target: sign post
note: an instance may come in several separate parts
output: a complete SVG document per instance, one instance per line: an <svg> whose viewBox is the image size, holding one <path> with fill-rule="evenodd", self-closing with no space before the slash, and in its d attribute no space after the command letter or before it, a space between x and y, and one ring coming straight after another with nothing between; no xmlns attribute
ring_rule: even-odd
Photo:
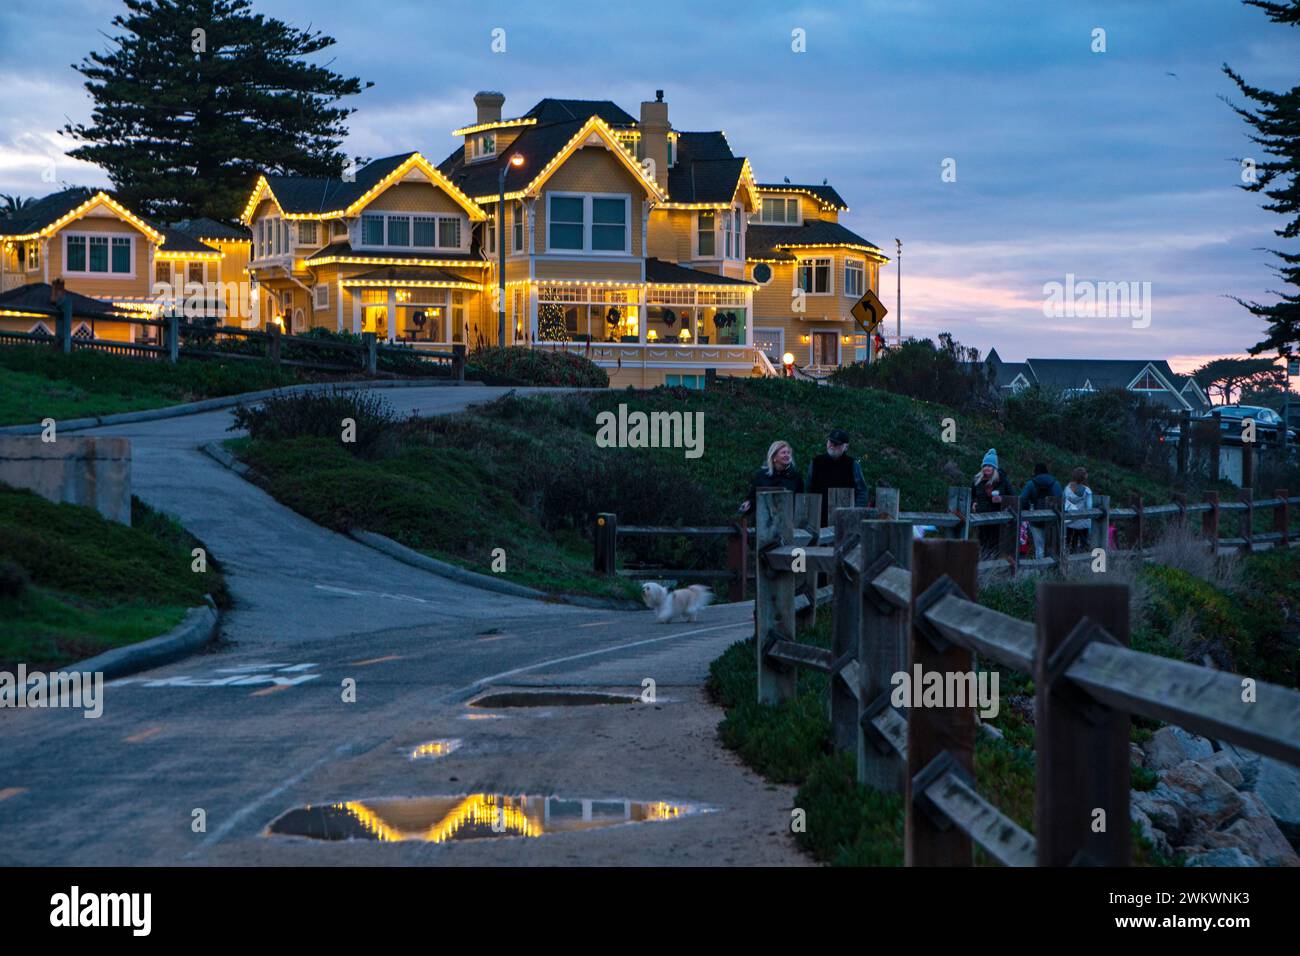
<svg viewBox="0 0 1300 956"><path fill-rule="evenodd" d="M873 354L871 350L872 337L888 313L887 309L871 289L867 289L865 293L851 308L850 312L856 322L868 337L869 354Z"/></svg>

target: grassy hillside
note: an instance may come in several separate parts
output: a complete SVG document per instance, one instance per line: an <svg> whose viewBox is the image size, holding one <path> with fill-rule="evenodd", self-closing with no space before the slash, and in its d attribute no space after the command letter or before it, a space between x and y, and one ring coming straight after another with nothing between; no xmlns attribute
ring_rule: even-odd
<svg viewBox="0 0 1300 956"><path fill-rule="evenodd" d="M131 528L105 519L94 509L49 502L33 493L0 485L0 663L25 662L30 665L65 664L164 633L180 622L188 608L202 604L206 593L225 601L221 571L209 556L206 573L193 572L191 552L199 544L175 522L133 499Z"/></svg>
<svg viewBox="0 0 1300 956"><path fill-rule="evenodd" d="M799 468L822 449L830 427L846 428L869 483L898 486L906 510L944 509L949 485L969 483L987 447L996 447L1012 479L1027 480L1035 460L1045 460L1059 473L1086 464L1094 491L1120 497L1140 492L1149 500L1169 501L1173 489L1108 463L1102 454L1084 458L1001 429L997 423L962 417L943 407L877 391L827 388L791 380L725 380L705 391L677 389L606 391L562 395L517 393L460 414L414 423L358 418L360 433L354 446L339 441L342 406L321 422L318 409L295 427L290 414L274 437L238 443L238 452L265 477L272 495L318 523L341 530L358 527L388 535L418 550L487 573L495 547L506 548L508 579L555 591L626 594L624 586L592 577L591 517L598 511L615 511L621 524L680 525L726 523L732 519L752 474L775 437L793 443ZM631 410L700 413L703 417L703 455L687 459L684 449L601 448L596 445L597 415L622 404ZM724 558L721 539L631 539L620 540L620 558L653 566L718 568ZM942 421L949 416L957 421L957 442L941 441Z"/></svg>

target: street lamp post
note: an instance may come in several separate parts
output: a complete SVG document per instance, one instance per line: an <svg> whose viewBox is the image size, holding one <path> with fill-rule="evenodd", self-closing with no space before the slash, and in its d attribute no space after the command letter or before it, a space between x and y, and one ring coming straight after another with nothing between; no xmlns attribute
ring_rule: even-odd
<svg viewBox="0 0 1300 956"><path fill-rule="evenodd" d="M897 261L896 278L896 340L898 345L901 346L901 244L901 240L896 238Z"/></svg>
<svg viewBox="0 0 1300 956"><path fill-rule="evenodd" d="M499 173L499 198L497 210L496 239L498 258L498 302L499 346L503 348L506 346L506 319L505 315L506 295L504 222L505 180L508 169L512 166L519 168L525 163L522 155L514 154L508 162L502 164Z"/></svg>

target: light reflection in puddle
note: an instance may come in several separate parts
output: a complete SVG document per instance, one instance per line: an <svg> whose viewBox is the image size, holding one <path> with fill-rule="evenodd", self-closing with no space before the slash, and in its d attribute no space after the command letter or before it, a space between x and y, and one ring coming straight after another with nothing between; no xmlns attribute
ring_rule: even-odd
<svg viewBox="0 0 1300 956"><path fill-rule="evenodd" d="M576 832L631 823L651 822L716 811L713 806L607 799L572 799L553 796L527 795L513 796L481 793L462 796L380 799L301 807L289 810L270 824L265 835L288 835L328 841L365 840L384 842L414 841L432 843L500 837L537 837L549 833Z"/></svg>
<svg viewBox="0 0 1300 956"><path fill-rule="evenodd" d="M460 739L444 739L429 741L418 745L410 752L410 759L414 760L421 759L433 759L448 755L460 747L461 743Z"/></svg>
<svg viewBox="0 0 1300 956"><path fill-rule="evenodd" d="M495 713L480 713L468 712L459 715L459 719L466 720L481 720L506 719L508 715Z"/></svg>

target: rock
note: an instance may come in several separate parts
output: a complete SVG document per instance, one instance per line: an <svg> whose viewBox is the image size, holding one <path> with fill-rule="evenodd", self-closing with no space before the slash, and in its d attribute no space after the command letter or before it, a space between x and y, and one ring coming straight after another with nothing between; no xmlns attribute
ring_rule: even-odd
<svg viewBox="0 0 1300 956"><path fill-rule="evenodd" d="M1216 830L1243 811L1244 803L1242 796L1219 775L1192 760L1186 760L1165 773L1160 784L1153 793L1159 798L1167 799L1164 791L1174 791L1176 801L1188 810L1193 819L1189 822L1192 830Z"/></svg>
<svg viewBox="0 0 1300 956"><path fill-rule="evenodd" d="M1165 856L1172 856L1173 852L1165 834L1154 826L1150 817L1135 806L1131 805L1130 809L1131 819L1138 824L1140 835L1152 844L1157 852Z"/></svg>
<svg viewBox="0 0 1300 956"><path fill-rule="evenodd" d="M1253 790L1292 847L1300 849L1300 769L1269 757L1261 757Z"/></svg>
<svg viewBox="0 0 1300 956"><path fill-rule="evenodd" d="M1240 849L1236 847L1226 847L1201 852L1187 857L1185 865L1189 867L1259 867L1259 863L1248 856Z"/></svg>
<svg viewBox="0 0 1300 956"><path fill-rule="evenodd" d="M1221 752L1228 754L1243 775L1244 782L1238 789L1253 790L1255 785L1263 758L1259 754L1225 743Z"/></svg>
<svg viewBox="0 0 1300 956"><path fill-rule="evenodd" d="M1144 767L1146 758L1145 754L1141 747L1136 743L1130 742L1130 755L1131 763L1139 767Z"/></svg>
<svg viewBox="0 0 1300 956"><path fill-rule="evenodd" d="M1210 741L1174 726L1165 726L1156 731L1143 748L1147 758L1144 766L1157 772L1175 767L1187 760L1197 760L1211 755L1214 751Z"/></svg>
<svg viewBox="0 0 1300 956"><path fill-rule="evenodd" d="M1300 866L1300 858L1276 823L1260 797L1254 793L1242 794L1245 806L1242 815L1222 831L1226 834L1239 838L1243 842L1245 852L1266 866Z"/></svg>
<svg viewBox="0 0 1300 956"><path fill-rule="evenodd" d="M1175 840L1183 834L1190 819L1188 812L1176 802L1176 795L1167 792L1174 800L1162 799L1156 795L1156 791L1144 792L1135 790L1131 794L1131 813L1140 813L1147 818L1154 827L1168 838Z"/></svg>
<svg viewBox="0 0 1300 956"><path fill-rule="evenodd" d="M1208 757L1199 759L1195 762L1202 767L1216 773L1231 786L1238 789L1242 787L1244 780L1244 776L1234 759L1224 751L1218 751Z"/></svg>

